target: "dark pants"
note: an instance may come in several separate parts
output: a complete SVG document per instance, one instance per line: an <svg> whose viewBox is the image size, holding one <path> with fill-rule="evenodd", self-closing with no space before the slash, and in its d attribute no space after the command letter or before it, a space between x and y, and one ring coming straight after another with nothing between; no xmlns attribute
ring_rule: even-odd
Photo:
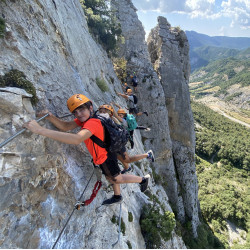
<svg viewBox="0 0 250 250"><path fill-rule="evenodd" d="M130 131L129 132L130 136L129 139L131 146L132 150L134 146L133 137L134 130ZM148 129L146 127L142 126L138 126L134 129L143 130Z"/></svg>
<svg viewBox="0 0 250 250"><path fill-rule="evenodd" d="M108 152L108 157L106 161L100 165L100 167L104 175L109 177L113 179L120 174L120 169L118 164L117 155L116 153L112 153Z"/></svg>

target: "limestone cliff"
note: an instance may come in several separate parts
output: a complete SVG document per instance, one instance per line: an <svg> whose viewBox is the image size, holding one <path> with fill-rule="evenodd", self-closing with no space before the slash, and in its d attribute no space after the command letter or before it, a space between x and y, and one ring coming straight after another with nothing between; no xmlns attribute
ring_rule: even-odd
<svg viewBox="0 0 250 250"><path fill-rule="evenodd" d="M63 1L55 0L0 1L1 15L6 21L6 36L0 39L0 74L4 75L12 69L16 69L24 73L29 81L35 86L39 100L37 107L32 107L29 94L22 90L14 88L0 88L0 126L1 142L20 130L23 122L35 118L35 111L46 107L58 117L68 113L65 100L76 92L87 95L95 104L95 109L101 104L114 101L125 107L125 101L116 95L116 91L122 92L121 85L113 69L112 63L103 49L94 41L89 33L83 11L78 0ZM56 240L73 210L76 202L86 187L83 199L89 198L96 181L90 156L84 145L76 146L63 144L40 136L25 132L1 149L0 160L0 190L1 194L0 211L1 224L0 235L0 248L51 248ZM155 152L157 160L153 169L162 176L167 185L156 184L153 178L150 184L150 191L159 197L169 211L174 209L180 222L184 222L187 216L192 220L194 233L198 225L197 198L197 190L193 157L194 139L191 127L181 141L182 136L175 134L180 132L181 128L172 129L170 117L177 123L180 109L191 115L190 107L184 103L171 104L173 108L169 109L169 98L174 98L172 93L167 95L168 84L159 79L160 70L155 71L151 62L142 26L137 17L135 8L129 0L113 1L113 6L116 7L126 41L121 52L128 60L128 70L136 71L140 80L138 97L140 109L148 109L149 117L139 118L138 123L151 127L151 132L135 132L135 149L130 152L134 154L141 153L152 148ZM112 222L113 216L118 216L119 206L101 207L101 202L113 194L104 177L101 177L104 185L91 205L75 212L57 243L56 248L110 248L117 239L117 225ZM139 222L142 206L151 202L147 196L140 192L137 184L122 185L122 194L125 200L122 206L122 216L126 229L120 240L119 248L127 248L130 243L133 248L145 248L145 242L141 233ZM133 165L133 174L142 175L152 172L152 166L146 159ZM171 240L162 243L163 248L186 248L182 240L173 230ZM110 90L103 92L97 85L98 79L104 80ZM181 95L177 95L175 101L188 98L188 89ZM187 126L192 125L192 118L187 116ZM46 122L40 122L46 127L56 129ZM133 216L133 222L127 220L130 212ZM185 83L181 79L180 86Z"/></svg>
<svg viewBox="0 0 250 250"><path fill-rule="evenodd" d="M168 110L168 118L172 145L173 157L181 189L183 190L182 195L186 214L190 220L192 218L193 228L196 228L199 222L198 213L198 184L195 169L195 161L194 157L195 153L195 140L194 125L190 102L190 97L188 84L190 72L189 53L189 46L188 41L184 32L178 28L172 28L171 26L164 17L158 17L158 24L150 33L147 41L150 55L154 68L159 76L164 91L166 102L166 106Z"/></svg>
<svg viewBox="0 0 250 250"><path fill-rule="evenodd" d="M192 223L193 233L197 236L197 227L199 223L198 212L198 185L195 170L194 154L195 152L195 138L193 120L190 104L190 98L188 86L189 74L190 70L188 52L188 43L183 31L172 30L167 22L165 18L159 18L159 23L155 30L151 32L148 43L149 51L145 40L145 33L141 23L136 16L135 9L130 0L112 0L113 6L117 11L117 15L122 26L123 34L125 38L125 44L122 55L128 60L128 68L134 71L140 80L138 95L140 101L138 106L143 110L148 110L150 117L139 118L142 124L147 124L151 129L151 134L143 134L145 144L154 149L158 163L154 164L156 171L168 182L165 188L171 203L172 207L176 212L178 219L183 223L189 219Z"/></svg>

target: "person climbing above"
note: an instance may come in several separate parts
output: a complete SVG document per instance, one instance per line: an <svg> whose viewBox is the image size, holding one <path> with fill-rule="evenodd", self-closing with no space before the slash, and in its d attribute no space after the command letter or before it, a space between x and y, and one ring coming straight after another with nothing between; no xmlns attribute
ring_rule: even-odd
<svg viewBox="0 0 250 250"><path fill-rule="evenodd" d="M132 89L128 86L127 82L126 84L125 82L123 86L122 84L123 91L126 93L128 89Z"/></svg>
<svg viewBox="0 0 250 250"><path fill-rule="evenodd" d="M99 165L103 173L108 181L113 184L114 195L109 199L103 201L102 205L109 205L121 203L123 199L121 195L120 184L127 183L139 183L141 191L144 192L147 188L150 176L149 175L142 177L134 175L121 175L116 153L112 152L108 149L102 147L95 143L91 137L96 137L103 141L105 140L105 130L101 120L93 117L94 115L94 111L92 101L84 95L80 94L76 94L67 99L67 104L69 111L75 115L75 119L71 121L64 121L59 119L49 112L48 120L61 131L56 131L42 127L33 119L22 126L35 133L63 143L79 145L80 143L84 142L89 152L93 158L93 162L95 165ZM77 134L70 133L66 133L66 131L72 130L78 127L79 125L81 129ZM46 110L41 113L47 112Z"/></svg>
<svg viewBox="0 0 250 250"><path fill-rule="evenodd" d="M118 120L114 117L113 116L114 109L111 105L103 104L104 105L100 105L98 109L99 115L105 117L107 119L111 118L115 123L120 124ZM124 161L123 156L122 159L117 158L122 162L122 163L124 167L124 169L129 169L130 172L131 168L130 169L129 164ZM118 153L117 157L119 155ZM122 174L124 173L122 172L121 172ZM125 150L126 152L126 149Z"/></svg>
<svg viewBox="0 0 250 250"><path fill-rule="evenodd" d="M126 151L125 145L118 154L117 157L119 161L121 161L124 167L124 169L120 172L123 174L127 172L131 171L131 167L129 167L128 163L130 163L138 161L146 158L150 161L153 162L155 161L153 153L153 151L151 150L144 154L141 154L130 156ZM111 103L110 105L106 104L99 106L99 108L98 110L100 114L106 118L107 118L106 114L107 115L116 122L118 121L120 124L120 121L126 130L127 128L127 123L125 119L121 119L117 114Z"/></svg>
<svg viewBox="0 0 250 250"><path fill-rule="evenodd" d="M113 102L110 104L113 108L113 113L114 113L113 117L117 118L124 126L128 127L129 132L130 131L136 129L148 131L152 130L151 129L147 127L142 126L138 126L137 122L136 121L136 117L135 119L134 115L126 114L128 113L124 110L126 109L122 109L121 106ZM117 113L112 105L115 105L119 110L118 109ZM127 118L131 118L131 123L130 121L128 122L129 119ZM124 122L125 120L125 124Z"/></svg>
<svg viewBox="0 0 250 250"><path fill-rule="evenodd" d="M131 81L133 88L134 86L134 91L137 92L138 80L135 74L135 73L134 71L134 75L129 76L131 77Z"/></svg>
<svg viewBox="0 0 250 250"><path fill-rule="evenodd" d="M148 117L148 115L147 111L141 112L139 112L136 106L137 102L137 96L133 94L133 93L132 89L128 89L126 93L127 94L118 93L119 96L121 96L126 99L127 104L129 109L129 113L131 114L135 114L135 115L139 116L143 114L147 115Z"/></svg>
<svg viewBox="0 0 250 250"><path fill-rule="evenodd" d="M132 150L134 146L133 136L134 130L137 129L146 131L150 131L152 129L142 126L138 126L138 125L135 118L132 114L127 114L127 112L123 109L121 109L120 105L119 105L115 103L113 104L119 108L120 109L116 112L114 108L114 115L128 130L130 135L129 139L131 146ZM153 158L152 162L154 162L154 155ZM152 153L153 155L153 152Z"/></svg>

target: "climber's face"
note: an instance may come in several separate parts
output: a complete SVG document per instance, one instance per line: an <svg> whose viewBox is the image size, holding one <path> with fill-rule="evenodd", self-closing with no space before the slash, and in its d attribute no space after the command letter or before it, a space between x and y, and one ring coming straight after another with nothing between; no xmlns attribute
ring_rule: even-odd
<svg viewBox="0 0 250 250"><path fill-rule="evenodd" d="M90 115L93 111L93 107L91 106L89 109L83 105L77 108L72 112L79 121L84 122L88 119L89 119Z"/></svg>
<svg viewBox="0 0 250 250"><path fill-rule="evenodd" d="M125 114L120 114L122 113L118 114L119 117L124 118Z"/></svg>
<svg viewBox="0 0 250 250"><path fill-rule="evenodd" d="M104 108L100 108L99 111L100 115L101 113L105 114L105 113L109 114L110 117L112 115L111 111L108 110Z"/></svg>

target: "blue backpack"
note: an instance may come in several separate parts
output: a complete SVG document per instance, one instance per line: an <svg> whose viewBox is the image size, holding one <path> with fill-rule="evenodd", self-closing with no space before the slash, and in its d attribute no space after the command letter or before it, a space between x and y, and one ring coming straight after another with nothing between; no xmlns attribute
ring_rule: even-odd
<svg viewBox="0 0 250 250"><path fill-rule="evenodd" d="M131 131L135 129L138 125L135 117L131 114L127 114L126 119L128 126L128 131Z"/></svg>
<svg viewBox="0 0 250 250"><path fill-rule="evenodd" d="M103 148L107 149L107 151L115 153L119 153L125 146L129 138L129 135L127 130L122 126L115 123L112 119L103 117L96 114L91 118L94 118L99 119L101 122L104 128L105 134L104 141L103 141L94 135L91 136L90 139L99 146Z"/></svg>

